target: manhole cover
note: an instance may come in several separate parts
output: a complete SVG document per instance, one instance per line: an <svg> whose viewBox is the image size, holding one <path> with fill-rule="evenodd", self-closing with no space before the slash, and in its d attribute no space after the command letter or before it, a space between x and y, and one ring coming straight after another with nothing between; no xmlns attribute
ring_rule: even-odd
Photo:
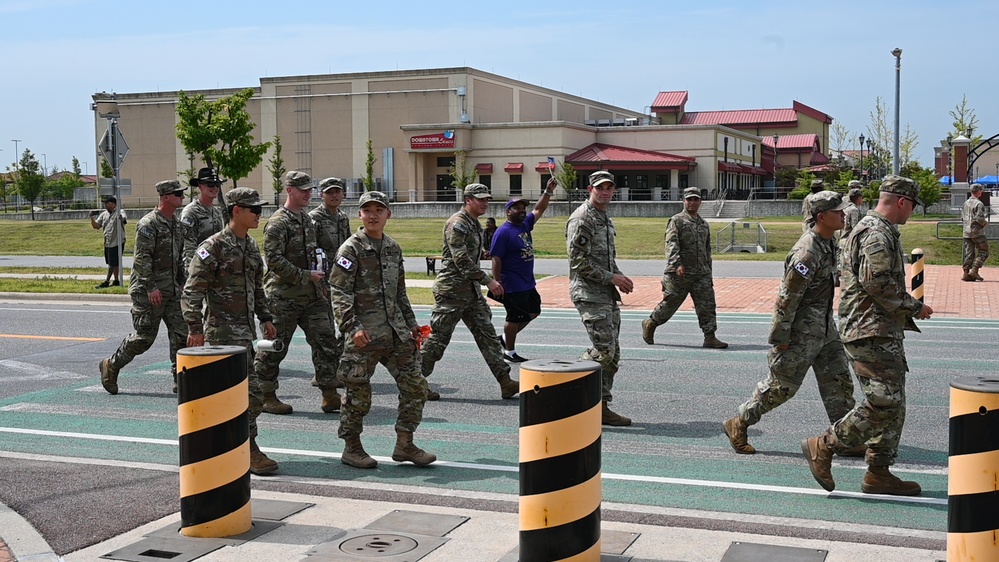
<svg viewBox="0 0 999 562"><path fill-rule="evenodd" d="M354 556L373 557L382 557L398 555L414 550L419 544L416 540L405 536L390 534L373 534L354 537L346 540L340 544L340 551Z"/></svg>

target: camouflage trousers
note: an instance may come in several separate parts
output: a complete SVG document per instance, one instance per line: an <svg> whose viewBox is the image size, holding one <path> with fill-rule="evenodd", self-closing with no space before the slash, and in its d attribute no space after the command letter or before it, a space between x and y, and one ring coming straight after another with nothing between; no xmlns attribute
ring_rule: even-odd
<svg viewBox="0 0 999 562"><path fill-rule="evenodd" d="M176 355L178 350L186 346L188 327L182 316L179 297L164 297L159 306L150 305L146 294L133 294L131 313L135 332L125 337L110 359L111 365L120 370L136 357L149 349L156 339L161 320L166 327L169 340L169 354L171 365L171 372L176 375Z"/></svg>
<svg viewBox="0 0 999 562"><path fill-rule="evenodd" d="M868 447L866 461L871 466L889 466L895 463L906 414L905 380L908 369L904 352L903 339L872 337L844 343L845 350L852 363L865 399L832 426L832 431L836 437L836 449L840 450L866 443Z"/></svg>
<svg viewBox="0 0 999 562"><path fill-rule="evenodd" d="M984 236L970 238L967 237L963 238L963 269L968 270L982 267L990 254L989 249L989 240Z"/></svg>
<svg viewBox="0 0 999 562"><path fill-rule="evenodd" d="M601 303L586 301L574 301L574 305L579 313L592 346L582 354L581 359L595 361L601 365L602 371L602 400L612 402L612 390L616 373L619 369L620 353L619 337L621 322L620 309L618 303Z"/></svg>
<svg viewBox="0 0 999 562"><path fill-rule="evenodd" d="M397 336L393 338L393 347L385 349L366 351L355 349L348 351L341 359L338 376L345 386L346 392L340 414L339 437L343 438L360 435L363 430L363 418L370 411L372 399L371 378L378 364L383 365L395 380L399 391L398 411L395 426L397 432L403 431L414 432L421 422L428 389L427 381L421 374L417 361L419 357L414 340L401 341Z"/></svg>
<svg viewBox="0 0 999 562"><path fill-rule="evenodd" d="M305 302L275 298L269 298L268 302L274 317L272 321L284 346L281 352L257 352L253 367L259 376L261 388L264 393L275 392L278 388L279 365L287 355L296 326L302 329L310 346L317 384L321 388L335 389L336 375L335 365L338 359L333 346L336 339L336 335L331 322L330 303L323 299L315 299Z"/></svg>
<svg viewBox="0 0 999 562"><path fill-rule="evenodd" d="M839 337L827 338L812 337L790 342L790 347L783 351L774 346L768 354L769 366L769 375L758 383L751 398L739 407L739 414L748 425L756 425L764 414L778 407L792 398L800 388L809 368L813 370L818 386L819 393L830 423L834 423L843 417L855 406L853 381L844 347Z"/></svg>
<svg viewBox="0 0 999 562"><path fill-rule="evenodd" d="M206 342L212 345L227 345L240 346L246 348L247 372L249 407L248 406L249 434L251 438L255 438L258 434L257 427L257 419L262 411L263 393L260 387L260 381L254 369L254 354L251 340L235 340L213 339Z"/></svg>
<svg viewBox="0 0 999 562"><path fill-rule="evenodd" d="M435 363L441 359L452 337L454 329L459 321L463 322L471 333L482 356L496 379L500 380L509 377L510 367L503 359L500 342L492 322L492 312L480 293L465 298L434 292L435 304L431 312L430 324L432 332L422 346L422 374L426 377L432 373Z"/></svg>
<svg viewBox="0 0 999 562"><path fill-rule="evenodd" d="M712 278L711 274L690 275L680 276L674 273L668 273L663 275L661 282L663 294L663 298L650 315L651 320L658 326L668 322L682 304L689 294L694 304L695 310L700 328L704 334L716 332L716 304Z"/></svg>

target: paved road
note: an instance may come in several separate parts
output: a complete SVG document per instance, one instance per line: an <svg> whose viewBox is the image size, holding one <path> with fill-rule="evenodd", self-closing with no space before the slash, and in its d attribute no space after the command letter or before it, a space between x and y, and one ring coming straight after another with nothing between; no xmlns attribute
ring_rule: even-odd
<svg viewBox="0 0 999 562"><path fill-rule="evenodd" d="M922 323L923 332L907 339L910 366L908 419L897 471L922 483L925 494L916 499L870 497L858 493L864 467L862 460L844 459L834 462L839 490L830 496L816 486L800 457L799 440L822 431L827 423L813 383L808 382L795 399L754 426L749 435L760 454L740 457L731 452L719 422L731 416L766 370L764 334L770 324L767 315L726 314L720 319L730 350L700 349L700 334L692 314L682 313L656 333L662 344L647 347L639 337L643 311L626 311L623 316L623 362L615 392L616 409L636 420L631 428L605 428L603 439L603 501L632 506L632 515L678 508L690 514L669 524L709 529L759 529L761 533L942 550L946 527L948 420L948 382L956 376L995 371L997 359L983 347L967 345L968 340L989 341L999 336L999 321L936 319ZM0 469L0 500L28 519L60 554L93 544L179 509L176 472L176 400L170 389L164 335L121 374L119 396L108 396L100 387L96 366L132 327L126 304L0 302ZM467 331L459 329L430 382L444 395L442 401L428 405L417 441L442 459L433 469L416 471L387 463L377 471L361 472L339 464L335 416L320 414L306 342L298 333L284 367L280 395L297 408L294 416L262 416L260 443L282 465L279 477L253 480L255 489L374 499L415 496L413 502L443 505L458 500L486 507L497 494L513 498L518 492L518 401L502 401ZM587 344L575 311L549 309L526 331L518 348L525 357L573 359ZM375 402L363 437L369 453L385 459L392 450L395 402L390 378L380 369L375 378ZM327 479L357 484L349 490L304 484ZM426 323L429 311L422 306L417 318Z"/></svg>

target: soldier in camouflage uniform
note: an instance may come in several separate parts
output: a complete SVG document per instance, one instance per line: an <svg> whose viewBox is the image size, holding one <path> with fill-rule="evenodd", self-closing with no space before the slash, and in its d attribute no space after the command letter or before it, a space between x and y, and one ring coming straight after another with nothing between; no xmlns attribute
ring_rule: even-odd
<svg viewBox="0 0 999 562"><path fill-rule="evenodd" d="M383 232L390 215L387 196L383 192L369 191L361 195L358 204L362 227L340 247L329 277L332 303L338 327L347 340L337 376L345 383L346 391L337 435L346 442L341 459L344 464L365 469L377 467L377 462L366 453L360 441L364 417L371 408L371 378L378 363L382 364L395 380L399 390L399 404L395 428L398 440L391 458L398 462L410 461L418 466L431 465L437 458L413 444L413 433L421 421L428 387L419 369L416 339L419 333L419 326L406 292L404 262L401 247Z"/></svg>
<svg viewBox="0 0 999 562"><path fill-rule="evenodd" d="M609 172L600 170L590 175L588 188L589 196L570 216L565 231L569 264L569 283L570 297L581 318L592 345L580 358L598 362L602 369L602 425L625 426L631 425L631 419L609 409L615 375L618 370L620 359L619 335L621 322L619 290L628 295L634 288L633 281L622 273L616 263L615 232L613 222L606 212L616 190L613 177Z"/></svg>
<svg viewBox="0 0 999 562"><path fill-rule="evenodd" d="M133 265L130 277L129 292L133 305L131 311L135 332L125 338L112 356L101 361L99 366L103 388L112 395L118 393L118 372L135 357L149 349L155 341L161 319L168 329L171 369L175 384L176 378L176 353L186 342L187 328L181 314L180 303L181 290L187 276L182 262L183 229L176 211L184 204L184 189L176 179L156 183L159 200L157 208L145 215L137 224Z"/></svg>
<svg viewBox="0 0 999 562"><path fill-rule="evenodd" d="M191 178L190 185L199 188L199 197L183 209L181 216L181 220L186 230L184 237L183 259L185 268L189 267L195 251L203 241L213 234L220 232L225 225L222 208L213 206L223 181L212 168L201 168L196 177Z"/></svg>
<svg viewBox="0 0 999 562"><path fill-rule="evenodd" d="M863 202L863 197L861 187L861 183L857 180L851 180L848 185L849 190L848 195L849 204L844 208L844 225L840 232L840 245L842 245L849 236L853 229L862 217L863 213L860 207Z"/></svg>
<svg viewBox="0 0 999 562"><path fill-rule="evenodd" d="M691 187L684 190L684 211L673 216L670 220L665 233L666 265L662 279L663 298L647 319L643 321L642 330L643 340L651 346L654 342L654 333L656 328L670 320L689 294L693 301L700 328L704 334L703 347L719 349L727 348L728 344L716 338L716 307L712 276L712 258L709 226L698 214L701 200L697 187Z"/></svg>
<svg viewBox="0 0 999 562"><path fill-rule="evenodd" d="M263 395L252 361L253 354L252 343L257 336L254 315L259 319L265 338L272 339L278 335L262 291L263 261L255 241L248 234L250 229L258 228L262 204L256 191L248 188L236 188L229 192L227 198L229 223L221 232L211 235L194 253L181 302L184 318L188 326L187 345L193 347L206 344L242 346L247 350L247 377L249 393L249 427L250 471L255 474L268 474L277 470L278 464L266 456L257 445L257 419L262 410ZM202 313L207 300L207 314Z"/></svg>
<svg viewBox="0 0 999 562"><path fill-rule="evenodd" d="M431 312L431 334L422 347L422 374L426 377L432 373L436 362L440 360L451 339L455 326L461 320L471 332L479 350L500 386L502 399L509 399L519 393L518 382L510 378L510 368L503 358L502 347L491 320L491 311L481 292L481 286L486 285L492 294L502 297L503 287L498 280L493 279L480 268L480 260L483 255L483 230L478 220L487 210L491 197L488 186L474 182L464 189L464 207L449 218L443 230L442 268L433 285L434 306ZM439 392L429 391L428 400L439 400Z"/></svg>
<svg viewBox="0 0 999 562"><path fill-rule="evenodd" d="M341 178L331 177L320 181L319 188L322 194L322 203L316 206L309 214L316 226L318 235L318 247L322 249L329 260L333 259L340 247L351 235L349 219L345 213L339 208L345 197L345 183ZM333 349L335 360L333 368L334 373L338 370L339 360L343 351L344 339L342 334L338 334ZM320 381L313 377L312 385L321 388L341 388L344 384L338 380L328 381ZM324 279L322 283L325 291L329 294L328 282ZM329 405L322 409L326 412Z"/></svg>
<svg viewBox="0 0 999 562"><path fill-rule="evenodd" d="M264 394L263 412L282 415L292 413L292 407L280 401L277 396L279 365L287 354L296 326L301 327L311 348L316 380L321 381L333 381L336 375L333 370L336 360L333 349L336 337L332 324L328 297L324 293L322 283L325 276L325 265L317 261L318 239L315 225L304 209L309 205L312 189L312 178L304 172L291 171L286 174L287 201L270 218L264 230L264 253L268 269L264 279L264 288L283 349L278 352L257 352L254 367L259 376ZM340 407L340 397L332 386L322 389L322 410L327 413L338 411Z"/></svg>
<svg viewBox="0 0 999 562"><path fill-rule="evenodd" d="M964 274L961 281L984 281L978 270L983 266L989 255L989 242L984 230L988 225L988 217L985 206L980 199L983 193L983 187L979 184L972 184L969 198L964 204L962 208L963 240L963 266Z"/></svg>
<svg viewBox="0 0 999 562"><path fill-rule="evenodd" d="M734 450L741 454L754 454L756 449L747 442L747 428L759 422L763 415L791 399L799 389L809 368L814 371L819 391L830 423L837 421L854 407L853 385L846 355L833 318L834 277L836 269L835 232L843 226L845 204L841 195L832 191L823 191L810 197L808 205L813 228L801 236L786 257L784 275L774 308L769 341L773 346L768 355L769 371L768 377L758 383L751 398L738 408L738 415L724 422L723 427ZM862 456L867 447L861 446L852 456Z"/></svg>
<svg viewBox="0 0 999 562"><path fill-rule="evenodd" d="M917 184L908 178L890 175L882 181L878 205L857 224L846 243L841 259L840 335L865 398L821 436L802 440L802 449L814 478L825 490L832 491L836 487L831 472L832 453L867 443L866 460L869 466L862 485L863 492L899 495L917 495L922 491L918 483L903 481L887 470L895 462L905 417L905 375L908 370L903 343L904 329L919 331L912 319L928 319L934 310L907 293L903 255L897 226L905 223L919 202Z"/></svg>
<svg viewBox="0 0 999 562"><path fill-rule="evenodd" d="M802 207L803 220L802 221L802 232L804 233L811 229L814 225L813 218L809 215L808 206L808 201L811 196L826 189L823 180L819 179L815 179L811 181L810 188L810 193L803 198Z"/></svg>

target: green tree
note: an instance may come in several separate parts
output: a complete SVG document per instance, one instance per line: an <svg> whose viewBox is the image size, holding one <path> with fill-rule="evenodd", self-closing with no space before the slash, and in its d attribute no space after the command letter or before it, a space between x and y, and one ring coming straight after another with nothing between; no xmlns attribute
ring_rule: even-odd
<svg viewBox="0 0 999 562"><path fill-rule="evenodd" d="M881 182L879 178L870 182L862 189L863 198L869 207L873 208L876 204L880 196L880 188Z"/></svg>
<svg viewBox="0 0 999 562"><path fill-rule="evenodd" d="M809 171L802 170L797 175L796 182L796 186L789 194L788 198L794 200L801 200L811 193L811 184L812 180L816 179L814 174Z"/></svg>
<svg viewBox="0 0 999 562"><path fill-rule="evenodd" d="M798 174L798 170L792 166L777 167L775 177L776 175L776 186L792 187L795 186Z"/></svg>
<svg viewBox="0 0 999 562"><path fill-rule="evenodd" d="M365 175L363 180L365 191L369 191L373 190L375 185L374 174L374 166L376 159L373 150L372 139L369 138L366 143L367 152L365 166Z"/></svg>
<svg viewBox="0 0 999 562"><path fill-rule="evenodd" d="M577 185L578 175L573 166L567 162L563 162L560 172L556 174L556 178L559 184L565 189L571 193L578 189Z"/></svg>
<svg viewBox="0 0 999 562"><path fill-rule="evenodd" d="M39 162L30 150L25 149L20 162L20 167L16 184L18 193L30 203L32 220L35 220L34 204L39 197L44 191L46 186L45 177L41 174Z"/></svg>
<svg viewBox="0 0 999 562"><path fill-rule="evenodd" d="M80 160L75 156L73 156L72 161L72 173L79 179L82 175L82 170L80 166Z"/></svg>
<svg viewBox="0 0 999 562"><path fill-rule="evenodd" d="M6 173L0 175L0 201L2 201L5 213L7 210L8 198L16 193L16 188L15 181L16 175L14 170L10 166L6 166Z"/></svg>
<svg viewBox="0 0 999 562"><path fill-rule="evenodd" d="M100 177L105 178L113 178L115 174L113 169L108 161L101 155L100 164Z"/></svg>
<svg viewBox="0 0 999 562"><path fill-rule="evenodd" d="M282 146L280 137L276 135L273 139L272 144L274 150L272 155L268 161L267 169L271 173L272 181L272 186L275 193L275 204L278 204L279 195L282 189L282 178L287 171L282 157Z"/></svg>
<svg viewBox="0 0 999 562"><path fill-rule="evenodd" d="M448 168L448 172L452 179L452 187L457 190L462 190L468 185L475 182L478 177L478 172L473 168L469 169L467 162L467 155L465 151L460 150L455 152L455 161L454 165Z"/></svg>
<svg viewBox="0 0 999 562"><path fill-rule="evenodd" d="M962 94L962 99L949 114L954 120L952 125L954 129L954 136L964 135L970 138L973 134L974 130L978 128L978 120L974 109L969 107L967 101L966 94ZM981 140L981 134L976 138L972 138L973 143Z"/></svg>
<svg viewBox="0 0 999 562"><path fill-rule="evenodd" d="M837 191L846 193L848 189L849 182L857 179L850 168L839 172L838 177L833 184L833 188Z"/></svg>
<svg viewBox="0 0 999 562"><path fill-rule="evenodd" d="M84 183L79 176L64 170L60 177L55 180L50 180L46 182L46 191L54 198L60 200L65 200L72 199L77 188L84 186Z"/></svg>
<svg viewBox="0 0 999 562"><path fill-rule="evenodd" d="M940 201L942 196L942 189L934 170L926 168L915 162L911 162L905 167L900 170L900 174L911 179L916 182L919 187L919 198L922 203L923 215L927 214L928 207L933 205Z"/></svg>
<svg viewBox="0 0 999 562"><path fill-rule="evenodd" d="M876 100L875 110L870 113L871 122L868 128L867 138L871 141L872 145L870 152L865 154L865 168L871 174L878 176L886 170L891 170L891 148L893 144L893 129L888 119L888 109L885 101L879 96Z"/></svg>

